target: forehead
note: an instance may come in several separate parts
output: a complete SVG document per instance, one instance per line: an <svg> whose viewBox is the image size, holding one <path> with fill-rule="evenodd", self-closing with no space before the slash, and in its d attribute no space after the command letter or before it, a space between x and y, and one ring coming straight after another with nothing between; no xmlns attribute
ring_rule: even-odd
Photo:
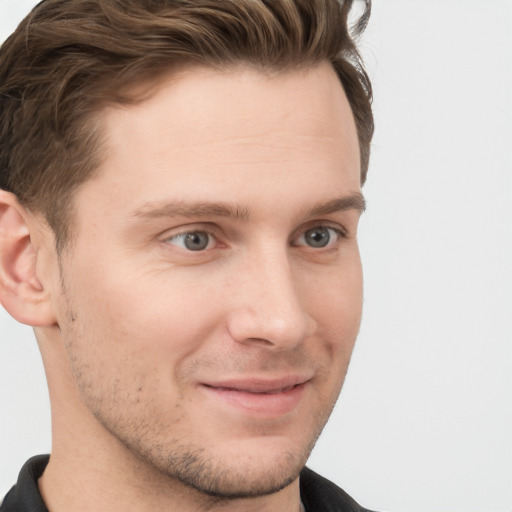
<svg viewBox="0 0 512 512"><path fill-rule="evenodd" d="M351 110L338 77L330 65L326 63L307 69L269 73L242 66L222 71L202 68L187 69L161 79L148 98L134 105L109 107L102 112L99 121L105 140L106 156L95 179L84 185L85 193L102 194L109 189L109 206L114 205L116 197L120 204L137 197L140 206L163 195L176 194L179 200L188 200L187 194L194 195L193 200L210 201L214 192L222 195L222 201L240 201L253 190L268 191L278 185L284 193L288 184L312 183L312 174L317 173L317 183L324 176L323 185L326 190L333 186L325 176L331 176L346 189L360 190L360 172L357 134ZM94 192L94 182L103 182Z"/></svg>
<svg viewBox="0 0 512 512"><path fill-rule="evenodd" d="M357 138L352 113L341 84L332 66L326 62L315 67L288 71L277 71L258 70L242 65L221 71L209 68L191 67L159 78L156 84L152 84L148 98L135 105L107 108L100 118L112 150L117 148L119 143L127 142L129 138L137 137L141 144L157 143L155 136L172 134L172 140L167 141L176 145L201 143L236 142L245 137L269 135L270 127L276 137L280 131L283 136L318 136L337 137L341 150L346 154Z"/></svg>

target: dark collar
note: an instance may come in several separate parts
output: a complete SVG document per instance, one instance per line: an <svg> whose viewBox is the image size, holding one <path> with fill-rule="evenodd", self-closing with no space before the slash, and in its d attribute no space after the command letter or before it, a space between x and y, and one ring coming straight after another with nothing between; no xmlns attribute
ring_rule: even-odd
<svg viewBox="0 0 512 512"><path fill-rule="evenodd" d="M49 462L49 455L43 455L34 457L28 460L23 467L20 472L17 483L9 492L6 496L0 508L0 512L48 512L40 494L38 486L38 480Z"/></svg>

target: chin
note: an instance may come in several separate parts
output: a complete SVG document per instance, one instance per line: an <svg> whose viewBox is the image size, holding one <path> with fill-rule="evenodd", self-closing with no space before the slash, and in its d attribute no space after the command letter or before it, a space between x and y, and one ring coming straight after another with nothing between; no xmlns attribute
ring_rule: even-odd
<svg viewBox="0 0 512 512"><path fill-rule="evenodd" d="M130 450L150 471L149 477L161 479L177 482L204 495L221 499L238 499L259 497L271 495L285 488L296 481L307 460L314 443L301 444L296 438L294 443L282 437L272 438L267 438L236 440L194 446L181 444L177 438L174 443L166 444L152 445L150 451L146 450L139 444L129 446Z"/></svg>
<svg viewBox="0 0 512 512"><path fill-rule="evenodd" d="M297 479L305 463L302 457L295 453L281 455L278 460L267 461L262 458L249 458L248 460L230 461L223 464L219 461L208 461L196 456L195 460L190 460L188 465L180 465L180 469L175 468L167 474L177 479L183 484L203 494L221 499L238 499L259 497L273 494L287 487Z"/></svg>

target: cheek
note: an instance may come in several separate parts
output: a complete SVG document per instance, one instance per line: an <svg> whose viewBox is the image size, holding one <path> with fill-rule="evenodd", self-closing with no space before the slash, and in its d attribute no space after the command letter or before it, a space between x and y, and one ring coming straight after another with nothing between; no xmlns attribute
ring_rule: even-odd
<svg viewBox="0 0 512 512"><path fill-rule="evenodd" d="M115 279L116 275L110 275L108 281L103 280L96 286L87 285L85 281L75 287L71 296L81 299L79 303L72 305L77 321L71 323L72 336L82 346L74 349L79 351L81 361L86 363L109 387L113 381L121 379L131 388L135 387L135 381L151 375L144 386L162 384L170 381L181 382L183 371L189 361L204 352L222 328L222 310L223 302L219 292L213 294L208 285L203 286L170 276L140 275L125 280Z"/></svg>
<svg viewBox="0 0 512 512"><path fill-rule="evenodd" d="M322 273L316 283L312 283L306 279L303 280L302 293L312 314L320 325L325 327L344 338L351 334L356 335L358 331L361 318L363 294L362 289L362 271L359 259L354 259L353 263L337 268L331 268Z"/></svg>
<svg viewBox="0 0 512 512"><path fill-rule="evenodd" d="M310 311L316 322L318 339L322 340L322 348L318 347L314 348L319 356L318 351L323 350L327 358L325 364L330 385L337 389L341 386L346 372L360 327L362 311L362 275L360 263L355 262L350 268L338 269L333 270L321 289L310 290L309 297Z"/></svg>

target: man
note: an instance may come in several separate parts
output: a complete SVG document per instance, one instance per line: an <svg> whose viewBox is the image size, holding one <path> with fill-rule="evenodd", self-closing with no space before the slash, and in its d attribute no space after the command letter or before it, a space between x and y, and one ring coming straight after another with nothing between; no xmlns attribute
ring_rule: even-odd
<svg viewBox="0 0 512 512"><path fill-rule="evenodd" d="M338 487L303 467L340 393L361 319L362 279L356 232L364 201L361 191L366 175L372 131L371 88L346 25L352 2L331 0L43 0L2 47L0 55L0 301L16 320L34 327L46 371L52 408L52 454L27 461L16 484L6 497L0 511L178 510L183 511L364 511ZM369 14L369 4L357 28L360 32Z"/></svg>

